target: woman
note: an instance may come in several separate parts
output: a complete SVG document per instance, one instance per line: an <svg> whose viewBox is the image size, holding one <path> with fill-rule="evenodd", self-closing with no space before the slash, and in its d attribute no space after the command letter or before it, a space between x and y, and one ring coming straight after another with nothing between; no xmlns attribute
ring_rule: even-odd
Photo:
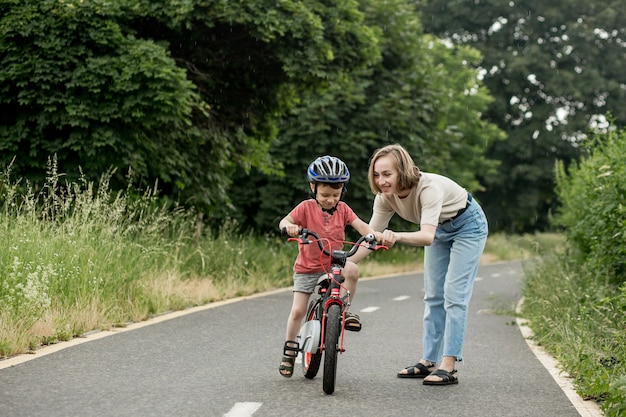
<svg viewBox="0 0 626 417"><path fill-rule="evenodd" d="M381 244L389 246L399 243L415 246L424 246L424 316L423 321L422 358L415 364L400 371L397 376L403 378L424 378L424 385L446 385L458 383L455 366L457 361L462 361L462 350L466 328L468 306L488 232L487 220L480 206L467 191L449 178L436 174L421 172L403 146L396 144L383 147L375 151L370 161L368 176L370 188L376 195L373 206L373 214L369 224L376 232L376 238ZM418 231L401 232L385 229L394 214L421 226Z"/></svg>

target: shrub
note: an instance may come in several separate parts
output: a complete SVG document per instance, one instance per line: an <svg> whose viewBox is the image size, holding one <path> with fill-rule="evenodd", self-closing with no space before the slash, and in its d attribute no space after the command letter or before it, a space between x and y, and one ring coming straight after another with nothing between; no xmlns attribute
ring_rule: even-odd
<svg viewBox="0 0 626 417"><path fill-rule="evenodd" d="M580 257L581 262L611 283L618 285L625 282L626 264L626 181L626 169L623 160L626 150L626 131L613 130L606 134L597 135L587 144L588 148L587 156L582 159L580 163L570 166L567 173L562 163L556 165L556 189L561 205L554 220L555 225L565 226L567 237L574 249L573 255Z"/></svg>

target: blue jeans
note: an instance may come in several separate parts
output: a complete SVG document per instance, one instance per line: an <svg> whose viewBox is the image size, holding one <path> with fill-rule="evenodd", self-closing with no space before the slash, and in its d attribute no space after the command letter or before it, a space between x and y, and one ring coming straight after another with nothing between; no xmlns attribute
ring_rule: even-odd
<svg viewBox="0 0 626 417"><path fill-rule="evenodd" d="M433 244L425 247L424 258L424 311L422 348L423 346L423 359L433 362L440 362L443 356L454 356L458 362L462 360L462 351L466 328L468 307L481 256L488 236L488 224L484 212L478 203L474 200L469 202L466 211L456 219L440 224L437 228Z"/></svg>

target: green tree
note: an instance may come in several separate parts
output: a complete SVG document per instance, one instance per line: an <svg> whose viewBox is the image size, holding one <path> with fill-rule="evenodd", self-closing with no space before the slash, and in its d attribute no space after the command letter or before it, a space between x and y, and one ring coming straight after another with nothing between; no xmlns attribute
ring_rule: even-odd
<svg viewBox="0 0 626 417"><path fill-rule="evenodd" d="M421 6L425 31L460 45L471 45L482 52L483 58L481 64L485 82L495 99L484 116L507 132L508 140L504 142L491 142L488 157L501 161L498 175L481 178L487 189L479 194L493 229L520 232L546 229L549 225L549 216L556 206L553 166L557 159L567 164L579 157L578 145L591 129L606 122L604 116L609 112L613 114L618 125L626 124L626 109L623 105L626 98L626 74L622 68L626 51L624 44L626 33L622 20L626 10L624 1L589 2L581 0L523 0L515 2L460 0L447 1L431 0Z"/></svg>
<svg viewBox="0 0 626 417"><path fill-rule="evenodd" d="M248 225L264 229L274 229L278 221L292 206L308 196L308 187L305 174L308 164L317 156L328 154L340 157L348 164L352 176L345 199L361 217L367 220L371 214L372 195L367 182L368 161L374 149L386 144L398 142L407 147L423 170L449 175L472 191L481 188L477 177L493 171L496 164L483 156L489 142L503 137L497 128L481 119L481 112L486 109L490 101L487 91L477 78L478 72L471 66L480 60L480 55L476 50L466 47L449 48L437 39L423 34L416 10L405 0L384 1L362 1L361 6L368 26L376 29L381 52L381 59L367 68L353 71L330 81L328 89L307 91L299 103L282 122L278 140L271 149L272 155L285 166L286 178L257 175L238 193L246 203L240 207L245 211L242 215Z"/></svg>
<svg viewBox="0 0 626 417"><path fill-rule="evenodd" d="M44 175L46 160L55 153L65 169L78 175L78 165L90 176L99 176L111 167L127 168L131 166L139 176L160 177L169 183L174 172L184 169L184 156L180 153L194 137L188 131L188 120L193 112L204 113L204 105L182 69L177 67L165 48L150 40L136 39L115 21L123 19L128 10L113 2L101 5L97 2L61 2L44 0L40 2L22 2L4 3L0 15L0 161L6 165L15 157L15 174L37 180Z"/></svg>
<svg viewBox="0 0 626 417"><path fill-rule="evenodd" d="M364 25L356 4L348 1L330 6L324 2L272 1L264 0L233 2L224 0L154 1L43 0L4 2L0 7L0 160L6 164L16 155L16 174L29 177L42 172L48 155L57 153L61 168L73 173L79 165L88 177L98 176L110 166L120 168L120 177L129 167L146 182L160 181L164 193L196 204L214 216L225 215L221 210L230 204L229 186L235 173L248 173L253 166L263 172L281 172L280 164L273 164L267 150L276 137L276 119L292 106L299 92L322 85L339 73L361 67L376 58L378 52L372 31Z"/></svg>

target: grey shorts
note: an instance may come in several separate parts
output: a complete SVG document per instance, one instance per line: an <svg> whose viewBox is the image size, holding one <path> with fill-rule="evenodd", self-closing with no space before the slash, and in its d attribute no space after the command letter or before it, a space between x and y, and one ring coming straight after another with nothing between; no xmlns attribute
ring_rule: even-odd
<svg viewBox="0 0 626 417"><path fill-rule="evenodd" d="M297 292L301 292L310 294L313 293L316 286L319 278L327 274L321 273L308 274L298 273L294 273L293 279L294 281L293 291Z"/></svg>

